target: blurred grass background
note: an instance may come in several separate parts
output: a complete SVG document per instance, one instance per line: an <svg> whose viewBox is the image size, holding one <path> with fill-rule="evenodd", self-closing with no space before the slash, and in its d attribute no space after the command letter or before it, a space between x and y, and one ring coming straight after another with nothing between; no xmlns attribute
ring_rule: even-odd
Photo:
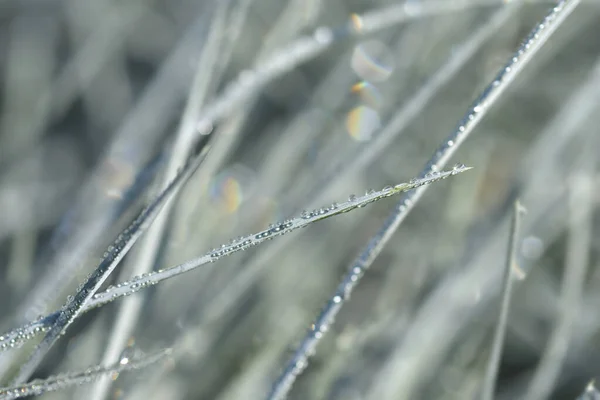
<svg viewBox="0 0 600 400"><path fill-rule="evenodd" d="M0 325L3 330L58 307L94 267L107 245L161 186L187 100L200 72L206 81L204 105L210 104L238 74L255 66L275 50L320 26L345 26L351 15L395 4L390 1L334 0L115 1L2 0L0 7ZM522 398L555 324L566 256L570 217L568 199L574 175L584 175L592 183L590 233L588 272L579 308L573 310L572 335L552 399L574 399L600 371L598 332L599 174L600 136L597 131L600 91L600 7L593 1L584 1L544 46L460 150L455 160L476 168L468 173L432 186L374 263L291 392L290 399L365 399L380 379L395 379L381 373L437 288L477 265L493 269L505 262L511 206L517 196L528 210L520 234L519 267L528 273L525 280L516 284L497 390L499 399ZM169 215L151 267L162 268L196 257L236 236L253 232L307 208L411 179L417 173L552 3L524 2L496 29L488 20L506 3L463 0L458 11L414 18L363 38L341 37L331 49L271 83L214 126L214 148L208 161L186 186ZM237 254L136 295L144 301L129 344L147 350L179 345L172 362L117 378L106 398L207 399L261 399L360 248L376 231L394 204L386 200ZM461 310L459 333L422 372L412 399L471 399L477 397L487 359L498 307L497 289L464 284L472 294L472 305ZM85 315L52 352L35 376L84 368L101 362L122 300ZM483 28L496 30L389 144L379 150L370 147L381 132L467 39ZM46 285L56 296L41 313L31 300L51 277L61 276L62 288ZM137 246L110 282L128 280L141 256ZM47 395L43 398L89 398L92 385ZM355 162L363 152L371 152L371 160L357 168ZM444 338L445 328L434 333Z"/></svg>

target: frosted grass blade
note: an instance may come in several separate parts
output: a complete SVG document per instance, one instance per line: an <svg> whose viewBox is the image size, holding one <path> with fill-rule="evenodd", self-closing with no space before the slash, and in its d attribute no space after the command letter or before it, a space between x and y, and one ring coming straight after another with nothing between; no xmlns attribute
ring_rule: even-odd
<svg viewBox="0 0 600 400"><path fill-rule="evenodd" d="M156 353L132 358L123 358L116 364L104 367L100 366L91 367L83 371L71 372L54 376L44 379L38 379L26 384L0 388L0 400L10 400L33 396L38 396L46 393L68 388L77 385L87 384L103 376L118 374L125 371L129 371L143 368L165 359L171 352L170 348Z"/></svg>
<svg viewBox="0 0 600 400"><path fill-rule="evenodd" d="M271 225L268 229L239 238L212 250L198 258L176 266L143 275L110 287L104 291L96 294L80 308L80 312L85 312L93 308L101 306L121 297L130 295L142 289L159 283L165 280L193 270L201 266L218 260L224 257L262 243L300 228L306 227L312 223L361 208L371 203L453 176L472 169L461 164L457 164L452 170L436 172L419 179L414 179L409 182L387 187L382 190L370 192L362 196L351 195L347 201L333 204L308 212L303 212L301 216ZM4 334L0 338L0 350L19 346L37 334L46 331L56 324L61 312L59 311L34 322Z"/></svg>
<svg viewBox="0 0 600 400"><path fill-rule="evenodd" d="M524 210L517 199L514 206L509 236L504 279L500 305L499 317L497 322L484 380L481 398L483 400L493 400L499 365L501 358L510 307L512 292L513 280L519 276L517 271L516 260L520 236L521 220L521 215Z"/></svg>
<svg viewBox="0 0 600 400"><path fill-rule="evenodd" d="M307 367L309 355L314 353L317 344L337 315L343 304L363 275L399 226L425 191L427 187L422 187L403 197L386 220L380 230L369 242L363 251L350 267L349 271L317 318L311 329L284 368L283 372L276 380L267 396L268 400L285 399L296 378ZM441 169L471 133L490 108L553 33L580 2L565 0L559 2L534 29L469 109L456 128L435 153L422 171L421 177ZM378 390L376 396L383 398L391 397L399 385L403 385L405 379L398 379L394 381L386 380L386 387ZM409 392L412 385L406 384L403 390Z"/></svg>
<svg viewBox="0 0 600 400"><path fill-rule="evenodd" d="M26 381L35 370L50 349L75 319L79 316L86 305L102 284L114 270L144 231L148 228L161 210L166 200L171 197L192 174L202 162L208 151L209 147L205 146L198 156L190 159L188 163L173 180L153 202L141 212L128 228L124 231L108 249L103 259L95 270L80 287L75 295L71 296L59 312L52 325L48 327L46 334L29 359L22 365L18 374L14 381L16 385Z"/></svg>

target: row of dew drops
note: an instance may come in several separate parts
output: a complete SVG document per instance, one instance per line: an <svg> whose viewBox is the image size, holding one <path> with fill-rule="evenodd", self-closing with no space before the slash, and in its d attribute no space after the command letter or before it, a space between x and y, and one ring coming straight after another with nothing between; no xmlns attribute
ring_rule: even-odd
<svg viewBox="0 0 600 400"><path fill-rule="evenodd" d="M193 261L182 265L190 264L188 268L181 268L181 265L144 274L127 281L109 287L103 292L95 294L89 302L84 307L83 311L87 311L92 308L97 307L123 296L132 294L146 287L157 284L161 281L218 259L262 242L306 226L316 221L363 207L372 202L443 179L467 170L463 164L456 164L451 171L433 172L423 178L412 179L407 183L391 186L387 186L380 191L368 190L364 196L350 195L347 201L308 211L302 211L299 217L272 224L265 230L249 235L233 239L228 244L224 244ZM51 326L58 313L55 313L40 319L27 325L0 336L0 351L19 346L38 334L46 331Z"/></svg>
<svg viewBox="0 0 600 400"><path fill-rule="evenodd" d="M132 347L128 346L123 352L119 360L115 365L107 366L98 365L86 369L82 371L72 372L55 375L45 379L36 379L26 384L12 387L0 388L0 399L5 400L11 400L35 395L39 395L76 385L89 383L98 378L105 375L117 376L122 372L142 368L162 360L169 356L173 350L167 349L152 354L135 357Z"/></svg>

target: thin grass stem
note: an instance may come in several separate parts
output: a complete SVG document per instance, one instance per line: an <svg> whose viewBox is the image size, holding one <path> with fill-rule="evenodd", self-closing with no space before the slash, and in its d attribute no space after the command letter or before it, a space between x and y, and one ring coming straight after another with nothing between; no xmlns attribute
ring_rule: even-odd
<svg viewBox="0 0 600 400"><path fill-rule="evenodd" d="M51 326L47 330L46 335L36 347L32 355L21 367L18 374L14 380L14 384L24 383L30 377L53 345L80 314L102 284L114 270L138 239L148 228L162 209L164 204L191 176L203 161L210 147L206 146L197 157L191 158L188 164L182 168L180 172L149 206L145 208L126 230L122 233L108 249L97 268L80 287L74 296L70 296Z"/></svg>
<svg viewBox="0 0 600 400"><path fill-rule="evenodd" d="M379 191L370 192L362 196L351 195L347 201L316 209L310 212L304 212L301 216L271 225L268 229L235 239L228 244L224 244L200 257L176 266L143 275L110 287L104 291L96 294L80 308L79 313L88 311L93 308L101 306L121 297L130 295L142 289L159 283L165 280L187 272L235 253L263 243L274 238L307 226L315 222L355 210L377 201L439 181L472 169L461 164L457 164L452 170L433 173L426 177L414 179L409 182L387 187ZM20 346L38 333L46 331L51 327L57 325L57 321L61 314L59 311L0 336L0 349L4 350Z"/></svg>
<svg viewBox="0 0 600 400"><path fill-rule="evenodd" d="M106 375L113 376L122 372L140 369L165 359L171 352L170 348L155 353L131 358L123 358L116 363L108 366L99 365L94 367L89 368L83 371L71 372L54 376L44 379L38 379L26 384L0 388L0 400L10 400L33 396L38 396L43 394L68 388L73 386L85 384Z"/></svg>
<svg viewBox="0 0 600 400"><path fill-rule="evenodd" d="M499 316L494 334L490 355L485 373L481 398L483 400L493 400L498 372L500 363L508 319L512 294L513 280L522 276L518 268L516 259L520 237L521 221L521 214L525 211L517 199L514 205L509 236L504 277Z"/></svg>
<svg viewBox="0 0 600 400"><path fill-rule="evenodd" d="M196 127L193 122L197 119L197 115L208 94L209 86L212 77L215 71L216 62L220 56L219 49L223 39L229 1L223 1L216 12L214 20L200 59L191 89L166 169L162 185L167 188L171 180L177 176L179 169L183 167L193 151L194 142L191 140ZM143 298L131 297L121 304L102 359L101 365L109 365L116 361L137 323L143 304ZM176 197L171 197L164 205L161 213L156 218L141 242L139 252L134 253L133 266L133 275L140 275L150 272L154 267L160 244L163 239L168 219ZM105 376L97 380L89 392L89 400L101 400L107 397L111 386L112 380Z"/></svg>

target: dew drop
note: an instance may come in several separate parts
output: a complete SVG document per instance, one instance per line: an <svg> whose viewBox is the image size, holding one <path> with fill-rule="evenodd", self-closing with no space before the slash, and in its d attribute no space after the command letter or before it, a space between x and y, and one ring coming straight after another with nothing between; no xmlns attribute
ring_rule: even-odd
<svg viewBox="0 0 600 400"><path fill-rule="evenodd" d="M544 251L544 244L542 240L538 237L534 236L529 236L524 238L521 245L521 252L525 258L529 260L534 261L538 260L542 255Z"/></svg>
<svg viewBox="0 0 600 400"><path fill-rule="evenodd" d="M324 27L319 27L321 28L316 29L314 35L314 39L318 42L322 44L326 44L330 43L333 39L333 35L332 31L328 28Z"/></svg>
<svg viewBox="0 0 600 400"><path fill-rule="evenodd" d="M351 61L351 66L355 73L361 78L370 82L381 82L387 80L392 74L394 67L393 57L390 51L386 45L379 41L373 40L369 40L358 44L354 49Z"/></svg>
<svg viewBox="0 0 600 400"><path fill-rule="evenodd" d="M373 109L367 106L362 105L352 109L346 116L346 129L350 136L355 140L359 142L365 142L371 140L374 134L381 126L381 121L377 112Z"/></svg>
<svg viewBox="0 0 600 400"><path fill-rule="evenodd" d="M209 120L202 120L198 122L196 126L196 130L202 135L207 135L212 131L213 127Z"/></svg>
<svg viewBox="0 0 600 400"><path fill-rule="evenodd" d="M120 356L119 363L119 364L123 366L127 365L132 361L134 354L134 348L132 344L133 342L131 338L129 344L123 351Z"/></svg>
<svg viewBox="0 0 600 400"><path fill-rule="evenodd" d="M377 109L381 107L383 103L383 98L377 87L366 81L361 81L361 82L354 84L351 89L351 92L357 94L361 100L364 104Z"/></svg>
<svg viewBox="0 0 600 400"><path fill-rule="evenodd" d="M298 371L299 372L303 370L306 366L306 361L303 359L301 359L297 361L295 367Z"/></svg>
<svg viewBox="0 0 600 400"><path fill-rule="evenodd" d="M364 26L364 24L363 20L361 16L355 13L352 13L350 17L350 21L351 25L354 29L357 32L361 32Z"/></svg>
<svg viewBox="0 0 600 400"><path fill-rule="evenodd" d="M460 171L465 168L465 165L460 163L458 163L454 165L452 169L452 175L455 175L459 173L459 171Z"/></svg>
<svg viewBox="0 0 600 400"><path fill-rule="evenodd" d="M231 214L236 212L244 200L244 187L252 178L251 173L244 168L239 166L235 166L218 173L211 182L209 188L209 197L213 203L219 205L222 211L227 214Z"/></svg>

